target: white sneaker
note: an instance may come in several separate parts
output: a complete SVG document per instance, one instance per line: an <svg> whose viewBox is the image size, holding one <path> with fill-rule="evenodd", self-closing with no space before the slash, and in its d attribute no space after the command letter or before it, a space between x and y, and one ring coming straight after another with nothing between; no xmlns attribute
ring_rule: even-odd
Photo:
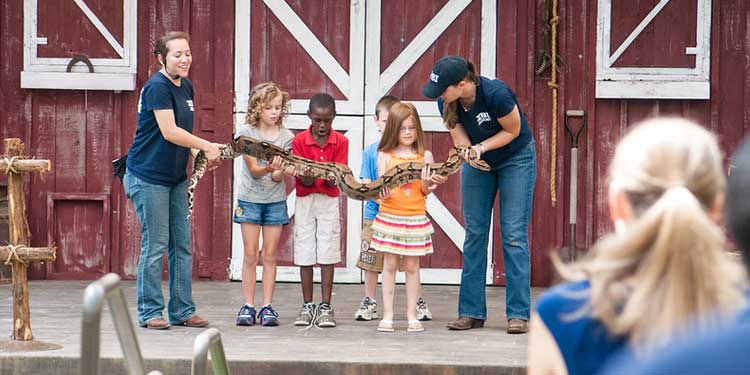
<svg viewBox="0 0 750 375"><path fill-rule="evenodd" d="M377 301L373 300L366 296L362 301L360 306L355 315L355 320L360 321L368 321L378 318L377 309Z"/></svg>
<svg viewBox="0 0 750 375"><path fill-rule="evenodd" d="M318 306L315 320L313 324L314 325L320 328L331 328L337 326L334 318L334 313L333 309L331 305L327 303L320 303Z"/></svg>
<svg viewBox="0 0 750 375"><path fill-rule="evenodd" d="M432 315L423 297L419 297L417 303L417 319L420 321L427 321L432 320Z"/></svg>
<svg viewBox="0 0 750 375"><path fill-rule="evenodd" d="M307 326L312 325L316 318L316 305L312 303L305 303L302 307L298 316L294 323L295 326Z"/></svg>

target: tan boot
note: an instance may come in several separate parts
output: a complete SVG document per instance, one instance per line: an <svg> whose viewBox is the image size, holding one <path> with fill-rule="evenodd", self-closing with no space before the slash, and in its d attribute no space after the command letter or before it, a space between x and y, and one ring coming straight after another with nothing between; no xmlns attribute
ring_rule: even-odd
<svg viewBox="0 0 750 375"><path fill-rule="evenodd" d="M179 324L184 326L198 328L207 326L209 323L209 321L198 316L199 315L195 315L193 316L187 320Z"/></svg>
<svg viewBox="0 0 750 375"><path fill-rule="evenodd" d="M165 319L161 318L155 318L146 322L145 328L157 330L162 330L169 329L170 325Z"/></svg>
<svg viewBox="0 0 750 375"><path fill-rule="evenodd" d="M516 318L512 318L508 320L507 327L507 334L518 334L527 333L528 329L528 325L526 320Z"/></svg>
<svg viewBox="0 0 750 375"><path fill-rule="evenodd" d="M449 323L445 326L451 330L466 330L474 328L481 328L484 324L484 320L467 317L461 317Z"/></svg>

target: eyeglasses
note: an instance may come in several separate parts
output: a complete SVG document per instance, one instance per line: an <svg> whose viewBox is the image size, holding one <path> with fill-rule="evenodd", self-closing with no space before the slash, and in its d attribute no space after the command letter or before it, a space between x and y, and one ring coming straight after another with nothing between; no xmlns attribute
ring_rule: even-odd
<svg viewBox="0 0 750 375"><path fill-rule="evenodd" d="M400 130L401 133L411 132L415 132L416 131L416 127L401 127Z"/></svg>

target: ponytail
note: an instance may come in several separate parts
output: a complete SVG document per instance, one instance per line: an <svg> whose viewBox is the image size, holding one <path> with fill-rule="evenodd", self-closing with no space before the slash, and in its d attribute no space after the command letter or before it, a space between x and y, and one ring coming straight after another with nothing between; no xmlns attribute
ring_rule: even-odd
<svg viewBox="0 0 750 375"><path fill-rule="evenodd" d="M458 121L458 115L457 110L458 100L452 101L454 102L444 104L443 111L443 116L445 125L447 129L451 130L455 128Z"/></svg>
<svg viewBox="0 0 750 375"><path fill-rule="evenodd" d="M555 262L569 275L586 275L590 282L590 303L586 308L589 314L603 323L613 335L627 337L634 348L645 353L651 351L674 338L675 334L686 329L688 324L695 324L700 328L709 328L721 314L736 311L743 296L733 283L740 278L738 267L729 261L723 251L724 238L721 230L708 216L703 206L689 190L681 185L667 189L624 233L609 236L598 243L592 250L592 257L572 267L562 266L557 258Z"/></svg>

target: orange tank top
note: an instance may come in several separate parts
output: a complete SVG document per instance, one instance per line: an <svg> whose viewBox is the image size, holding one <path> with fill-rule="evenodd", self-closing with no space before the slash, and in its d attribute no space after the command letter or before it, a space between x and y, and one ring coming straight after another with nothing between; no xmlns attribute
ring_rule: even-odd
<svg viewBox="0 0 750 375"><path fill-rule="evenodd" d="M422 191L422 181L413 181L396 189L392 189L388 198L383 201L379 208L379 211L393 215L406 216L426 215L426 196ZM408 162L424 162L424 157L419 155L407 156L399 156L393 153L389 153L389 158L386 169L389 169L397 165Z"/></svg>

